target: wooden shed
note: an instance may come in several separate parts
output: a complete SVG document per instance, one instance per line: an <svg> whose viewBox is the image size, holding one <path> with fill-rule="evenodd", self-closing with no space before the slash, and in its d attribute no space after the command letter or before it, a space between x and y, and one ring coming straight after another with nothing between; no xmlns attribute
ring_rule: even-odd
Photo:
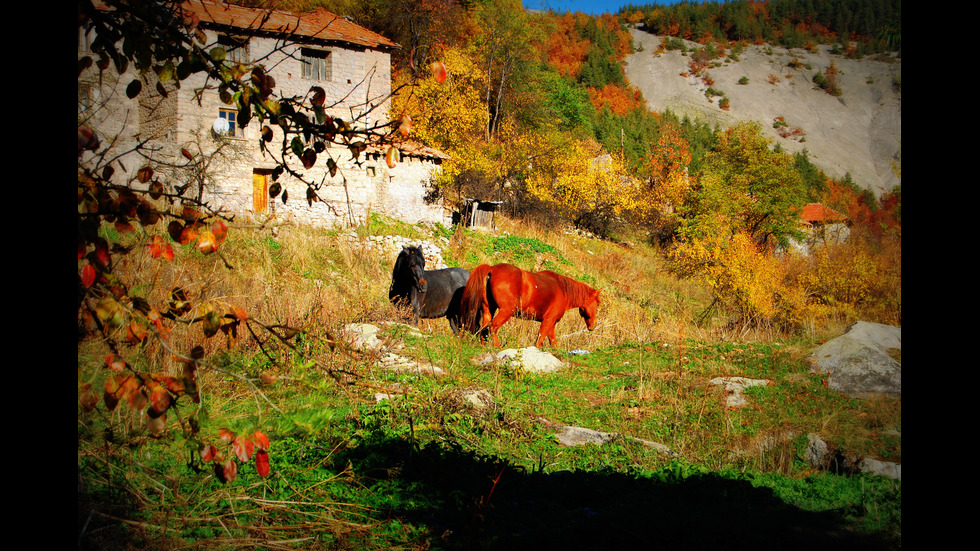
<svg viewBox="0 0 980 551"><path fill-rule="evenodd" d="M483 228L492 230L495 229L494 219L495 214L503 203L502 201L480 201L476 199L466 198L461 214L461 221L465 227Z"/></svg>

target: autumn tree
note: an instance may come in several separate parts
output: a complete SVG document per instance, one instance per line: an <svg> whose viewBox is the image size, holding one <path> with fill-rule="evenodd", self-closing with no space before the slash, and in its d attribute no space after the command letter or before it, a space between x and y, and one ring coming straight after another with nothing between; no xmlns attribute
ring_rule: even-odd
<svg viewBox="0 0 980 551"><path fill-rule="evenodd" d="M738 321L751 325L778 324L785 329L799 323L806 301L799 288L785 284L785 266L772 254L777 247L787 247L791 238L803 239L798 223L798 211L806 198L804 182L796 170L793 157L772 148L771 140L763 135L758 123L742 123L720 133L717 148L706 156L703 170L685 196L680 215L679 240L668 253L677 273L703 281L713 289L716 303L727 305Z"/></svg>
<svg viewBox="0 0 980 551"><path fill-rule="evenodd" d="M556 155L543 159L527 179L527 189L532 196L553 206L560 212L567 213L577 226L603 236L607 235L619 217L637 208L640 191L637 181L628 175L617 155L604 154L599 144L572 140Z"/></svg>
<svg viewBox="0 0 980 551"><path fill-rule="evenodd" d="M679 224L678 211L683 205L687 193L691 185L691 178L689 171L692 159L689 142L681 134L681 128L676 122L668 121L660 126L660 134L646 161L643 174L646 178L644 200L646 205L644 209L646 222L653 228L658 239L662 242L666 242L673 238L673 232Z"/></svg>
<svg viewBox="0 0 980 551"><path fill-rule="evenodd" d="M761 247L787 246L789 238L801 238L797 212L807 199L806 189L792 156L774 149L771 139L763 135L760 124L751 122L739 124L720 133L717 148L707 156L696 186L687 197L684 216L689 238L694 228L701 225L700 220L721 214L730 233L743 232Z"/></svg>
<svg viewBox="0 0 980 551"><path fill-rule="evenodd" d="M481 32L476 39L474 45L481 58L481 66L486 72L485 87L485 103L490 112L486 135L488 141L499 128L502 120L517 109L527 88L526 83L538 69L537 51L531 44L540 40L538 35L539 27L532 22L532 18L518 0L497 0L483 4L477 10Z"/></svg>

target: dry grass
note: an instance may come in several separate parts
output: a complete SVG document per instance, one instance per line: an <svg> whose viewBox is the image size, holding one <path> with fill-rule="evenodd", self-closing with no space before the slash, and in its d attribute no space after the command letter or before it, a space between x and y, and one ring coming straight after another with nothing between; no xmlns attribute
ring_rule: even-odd
<svg viewBox="0 0 980 551"><path fill-rule="evenodd" d="M233 226L220 255L203 256L195 251L178 247L177 256L171 263L151 259L143 247L136 247L119 268L122 278L140 282L138 291L154 303L164 303L172 289L181 287L194 302L241 306L253 320L299 328L318 334L331 333L351 322L406 321L405 312L395 309L386 299L395 252L369 248L346 232L284 226L273 231ZM469 270L479 263L514 262L486 245L493 237L512 235L539 241L555 249L538 254L525 269L540 268L546 263L559 266L558 271L602 290L598 324L591 333L575 311L569 311L556 328L560 349L594 349L626 343L659 342L679 344L690 338L697 341L784 341L788 337L766 327L732 327L721 310L707 310L713 299L708 289L692 281L679 279L670 274L659 250L646 243L643 235L629 235L620 243L587 238L555 228L498 216L498 229L492 235L457 228L442 256ZM204 340L197 325L178 325L170 336L169 349L152 343L141 357L148 369L172 372L181 368L173 355L203 344L209 353L229 345L222 338ZM823 309L823 314L807 321L802 335L812 340L833 338L867 311L843 306ZM887 264L898 266L865 277L868 292L887 295L886 301L865 301L871 307L881 309L898 302L898 316L870 321L900 321L900 261ZM514 319L500 330L503 346L526 347L536 340L539 323ZM825 274L854 257L869 258L866 248L819 261ZM422 320L422 328L437 334L449 334L445 320ZM254 352L254 342L240 334L237 345ZM901 255L886 249L888 259ZM825 284L818 274L811 281ZM121 239L137 242L139 236ZM889 285L898 285L888 296Z"/></svg>

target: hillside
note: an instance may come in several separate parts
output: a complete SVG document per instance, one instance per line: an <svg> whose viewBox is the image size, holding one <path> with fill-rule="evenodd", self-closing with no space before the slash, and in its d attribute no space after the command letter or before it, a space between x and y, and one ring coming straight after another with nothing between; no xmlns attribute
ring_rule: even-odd
<svg viewBox="0 0 980 551"><path fill-rule="evenodd" d="M901 90L892 83L901 79L901 60L891 63L867 59L853 60L829 53L830 46L819 46L817 52L751 45L738 54L738 61L718 60L722 65L706 70L714 82L711 87L725 94L731 103L728 110L721 110L717 96L710 103L704 92L708 87L700 78L686 76L691 58L678 50L666 50L658 54L661 38L633 28L632 34L636 51L624 60L628 80L642 92L650 109L655 113L667 110L724 127L743 121L756 121L786 150L793 153L807 149L811 161L830 177L840 178L849 173L853 182L880 195L901 183L891 167L901 160ZM813 76L818 72L826 72L832 61L839 72L838 81L844 93L836 97L814 87ZM780 138L772 122L782 116L788 127L803 130L803 140ZM802 65L798 70L788 66L795 58ZM688 50L700 46L689 41ZM771 75L778 77L775 84L770 83ZM744 76L748 84L738 84Z"/></svg>

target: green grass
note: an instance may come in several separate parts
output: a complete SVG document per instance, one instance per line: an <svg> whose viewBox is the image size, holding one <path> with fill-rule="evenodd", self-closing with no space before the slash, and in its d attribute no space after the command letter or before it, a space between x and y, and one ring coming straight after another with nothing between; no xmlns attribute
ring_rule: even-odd
<svg viewBox="0 0 980 551"><path fill-rule="evenodd" d="M274 279L275 293L261 303L263 316L279 314L307 321L309 333L283 345L268 341L261 351L242 334L240 347L213 346L209 368L200 370L201 404L181 398L163 437L151 438L144 429L145 417L125 403L108 413L103 406L78 414L79 548L208 549L600 549L626 547L704 548L710 546L758 548L899 548L901 541L901 483L879 476L834 474L813 469L801 459L806 433L818 433L834 450L901 462L901 403L894 400L854 401L826 388L820 376L808 374L807 353L815 344L804 340L745 342L682 338L638 342L582 337L564 339L553 353L568 365L556 374L534 375L496 364L478 365L470 360L488 350L471 337L450 336L443 319L422 322L423 337L399 325L382 330L386 339L405 346L398 353L443 367L445 377L415 376L377 370L373 356L329 347L323 338L341 323L390 319L383 294L388 268L313 233L300 239L232 238L228 245L245 271ZM219 444L219 429L247 433L261 428L270 438L271 475L260 478L252 461L242 464L236 480L221 485L210 466L195 460L196 444L179 428L180 420L200 407L198 439ZM477 259L528 265L544 261L571 273L604 275L558 244L545 238L458 232L466 245L458 250ZM748 407L727 409L723 389L708 382L719 375L768 379L771 384L747 390ZM574 425L623 435L601 446L562 447L555 436L555 425ZM79 345L79 380L100 388L107 375L99 342ZM513 320L500 331L507 346L527 346L537 323ZM312 294L309 303L287 302L310 288L315 277L352 296ZM481 388L493 395L494 407L479 411L468 406L461 392ZM677 315L671 305L691 300L678 288L667 289L658 305L665 320ZM595 257L608 266L626 265L622 252L597 243ZM151 372L164 350L125 350ZM658 442L678 453L672 457L635 440ZM199 343L200 335L192 331L177 349ZM386 231L402 233L407 228L387 222ZM259 383L261 375L278 376L274 384ZM614 300L629 300L633 290L622 290ZM376 402L378 391L393 397Z"/></svg>

